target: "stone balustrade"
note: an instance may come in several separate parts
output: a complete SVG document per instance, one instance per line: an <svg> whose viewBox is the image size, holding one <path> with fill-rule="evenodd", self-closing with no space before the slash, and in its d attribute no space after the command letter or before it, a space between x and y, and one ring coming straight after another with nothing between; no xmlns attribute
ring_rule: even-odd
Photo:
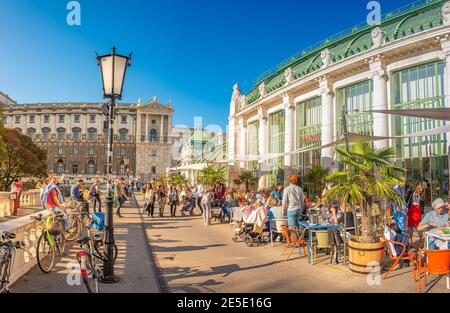
<svg viewBox="0 0 450 313"><path fill-rule="evenodd" d="M30 191L25 191L21 193L20 202L20 206L29 206L37 208L41 206L40 199L40 190L28 190ZM9 192L0 192L0 218L8 217L12 215L14 204L14 200L10 199L11 193Z"/></svg>
<svg viewBox="0 0 450 313"><path fill-rule="evenodd" d="M23 206L41 207L40 195L40 191L41 190L37 189L35 190L31 190L25 191L21 193L20 201L20 205Z"/></svg>
<svg viewBox="0 0 450 313"><path fill-rule="evenodd" d="M19 278L25 274L37 264L36 254L37 248L37 242L41 233L44 222L37 222L30 219L31 214L27 216L21 217L4 223L0 223L0 233L6 231L16 233L16 241L22 241L26 244L24 250L18 250L15 255L14 262L10 279L10 284L12 284ZM45 218L50 212L45 210L41 212Z"/></svg>

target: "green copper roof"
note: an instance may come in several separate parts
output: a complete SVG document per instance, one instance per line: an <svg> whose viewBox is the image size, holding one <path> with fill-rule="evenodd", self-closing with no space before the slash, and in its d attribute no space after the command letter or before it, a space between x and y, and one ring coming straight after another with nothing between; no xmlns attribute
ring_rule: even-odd
<svg viewBox="0 0 450 313"><path fill-rule="evenodd" d="M323 65L320 53L327 48L330 50L332 63L337 62L353 55L363 52L372 48L373 44L371 33L372 29L376 27L381 27L384 32L384 38L386 43L391 42L416 33L443 25L442 7L446 0L420 0L383 15L381 24L377 26L370 26L365 22L348 29L307 48L282 62L274 68L266 72L257 78L253 83L253 89L246 96L247 106L261 98L258 85L264 82L266 86L266 93L268 94L277 90L284 86L286 82L284 72L288 67L292 68L294 79L298 79L304 76L320 69Z"/></svg>

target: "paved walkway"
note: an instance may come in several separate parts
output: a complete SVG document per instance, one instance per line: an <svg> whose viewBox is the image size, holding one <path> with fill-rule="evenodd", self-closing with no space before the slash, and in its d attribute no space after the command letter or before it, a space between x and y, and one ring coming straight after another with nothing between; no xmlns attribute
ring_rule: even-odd
<svg viewBox="0 0 450 313"><path fill-rule="evenodd" d="M119 283L112 285L101 285L101 292L128 292L132 293L149 292L216 292L239 293L264 292L364 292L372 293L383 292L416 292L416 283L413 283L409 269L397 270L389 279L368 282L366 278L349 272L346 267L339 265L328 265L328 256L315 266L308 264L305 257L296 255L288 262L280 255L284 247L278 243L275 248L268 245L251 248L246 247L244 243L234 243L231 239L233 235L233 226L225 224L205 227L200 216L153 218L141 215L142 194L137 194L137 202L134 198L123 210L124 218L115 220L116 239L119 246L119 255L115 271L121 279ZM60 259L54 271L49 274L42 274L38 268L34 269L12 286L12 292L61 292L65 293L86 292L83 285L71 285L66 282L68 277L72 279L70 265L76 265L74 254L78 247L73 247L67 256ZM437 279L432 277L429 281L433 287L431 292L447 292L445 278ZM170 216L167 207L165 216ZM149 246L153 254L149 253Z"/></svg>
<svg viewBox="0 0 450 313"><path fill-rule="evenodd" d="M345 266L329 265L329 257L324 257L319 264L313 266L307 263L306 257L299 257L296 253L287 263L281 255L284 247L277 242L275 248L270 245L248 248L243 242L235 243L231 240L233 233L233 226L224 224L205 227L200 216L179 217L173 218L145 217L147 233L157 260L160 271L165 281L165 290L172 292L224 292L228 293L255 292L405 292L416 292L417 284L412 282L412 274L407 268L392 273L392 277L380 281L380 285L369 285L366 278L352 273ZM432 289L432 292L447 292L445 278L441 278ZM170 216L168 209L165 216ZM433 278L429 281L433 284Z"/></svg>
<svg viewBox="0 0 450 313"><path fill-rule="evenodd" d="M146 248L148 246L143 227L143 222L142 217L135 199L132 197L122 210L123 218L115 218L115 239L119 249L119 253L115 268L117 274L120 279L119 283L111 285L101 285L101 293L107 293L123 292L128 293L155 293L160 291L155 276L149 252ZM49 274L43 274L37 266L24 276L17 281L12 287L12 292L17 293L23 292L32 293L85 293L87 289L82 285L77 283L76 277L73 273L78 273L77 269L78 265L76 261L75 254L79 250L79 246L74 245L65 257L59 258L54 270Z"/></svg>

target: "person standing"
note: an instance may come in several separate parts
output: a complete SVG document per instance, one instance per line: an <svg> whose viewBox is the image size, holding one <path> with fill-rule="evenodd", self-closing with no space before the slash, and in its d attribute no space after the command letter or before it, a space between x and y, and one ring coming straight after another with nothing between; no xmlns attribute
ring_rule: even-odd
<svg viewBox="0 0 450 313"><path fill-rule="evenodd" d="M101 206L100 187L100 180L96 180L92 187L91 188L89 193L89 197L93 204L93 211L96 212L97 212L97 203L98 205L98 212L101 212Z"/></svg>
<svg viewBox="0 0 450 313"><path fill-rule="evenodd" d="M116 210L116 214L118 217L122 217L121 213L120 211L124 203L127 199L125 188L125 181L123 177L121 177L117 183L115 187L115 192L117 197L118 205Z"/></svg>
<svg viewBox="0 0 450 313"><path fill-rule="evenodd" d="M299 224L300 218L304 209L304 194L302 188L297 185L299 179L297 175L292 175L290 178L290 186L286 187L283 193L282 206L282 212L284 217L287 217L288 226L291 228L298 228Z"/></svg>
<svg viewBox="0 0 450 313"><path fill-rule="evenodd" d="M214 197L214 193L212 188L206 188L206 191L202 199L203 214L204 222L205 226L208 226L210 223L211 202L212 201Z"/></svg>
<svg viewBox="0 0 450 313"><path fill-rule="evenodd" d="M20 203L19 194L18 184L19 180L17 179L15 179L12 184L11 187L11 193L13 197L14 202L13 205L13 210L12 214L15 216L19 215L18 214L19 204Z"/></svg>
<svg viewBox="0 0 450 313"><path fill-rule="evenodd" d="M154 213L155 202L156 198L156 193L154 188L152 184L148 183L146 184L145 201L145 211L149 214L147 215L153 217Z"/></svg>
<svg viewBox="0 0 450 313"><path fill-rule="evenodd" d="M202 200L205 189L204 190L204 185L201 183L200 182L197 186L196 194L197 198L197 205L200 210L202 215L203 215L203 213Z"/></svg>
<svg viewBox="0 0 450 313"><path fill-rule="evenodd" d="M177 207L179 204L178 195L178 191L175 184L172 184L169 191L169 203L170 207L171 217L176 217L176 211Z"/></svg>
<svg viewBox="0 0 450 313"><path fill-rule="evenodd" d="M18 208L20 208L20 200L23 187L23 186L20 179L17 179L16 182L16 189L18 194L17 195L18 204Z"/></svg>
<svg viewBox="0 0 450 313"><path fill-rule="evenodd" d="M160 184L158 188L158 194L159 212L159 216L162 217L164 216L164 212L166 201L166 190L164 184Z"/></svg>
<svg viewBox="0 0 450 313"><path fill-rule="evenodd" d="M421 205L423 201L422 196L422 188L421 184L418 184L415 189L414 193L413 193L409 202L409 205L407 213L408 219L408 230L410 245L412 245L413 241L413 237L414 231L419 225L422 218L422 210ZM419 234L420 242L422 239L422 232L418 230Z"/></svg>

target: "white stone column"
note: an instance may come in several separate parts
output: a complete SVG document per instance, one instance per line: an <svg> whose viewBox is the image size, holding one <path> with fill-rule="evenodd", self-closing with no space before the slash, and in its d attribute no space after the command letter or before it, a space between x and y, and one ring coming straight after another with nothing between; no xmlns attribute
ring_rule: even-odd
<svg viewBox="0 0 450 313"><path fill-rule="evenodd" d="M145 120L145 128L144 132L145 138L145 142L149 142L150 140L149 135L150 137L149 126L149 115L147 114L142 115L144 116Z"/></svg>
<svg viewBox="0 0 450 313"><path fill-rule="evenodd" d="M163 141L164 139L164 114L161 114L161 130L159 138L160 138L159 142L165 142Z"/></svg>
<svg viewBox="0 0 450 313"><path fill-rule="evenodd" d="M136 142L139 143L141 142L142 126L142 116L139 110L137 110L136 124Z"/></svg>
<svg viewBox="0 0 450 313"><path fill-rule="evenodd" d="M246 149L246 145L247 129L246 122L243 117L239 117L239 135L238 139L239 143L239 161L240 169L241 171L245 170L246 164L246 154L247 156Z"/></svg>
<svg viewBox="0 0 450 313"><path fill-rule="evenodd" d="M261 106L258 110L259 124L259 154L258 152L259 157L266 157L268 152L268 140L267 136L268 124L268 120L267 113ZM267 175L265 174L261 174L258 185L259 189L262 189L266 187ZM263 166L268 164L267 160L260 160L259 162L261 167L266 168Z"/></svg>
<svg viewBox="0 0 450 313"><path fill-rule="evenodd" d="M285 112L285 146L284 166L285 168L284 174L285 180L285 186L288 182L289 178L293 173L292 163L293 155L289 153L294 152L294 130L295 102L293 97L292 97L287 93L283 95L283 101Z"/></svg>
<svg viewBox="0 0 450 313"><path fill-rule="evenodd" d="M371 73L371 77L370 77L373 81L373 110L388 110L388 103L387 86L388 78L386 74L386 69L384 64L379 58L375 58L369 62ZM374 136L383 137L389 137L389 115L377 113L373 113L373 124ZM374 141L374 146L378 148L384 148L389 146L389 140L388 139L384 140Z"/></svg>
<svg viewBox="0 0 450 313"><path fill-rule="evenodd" d="M334 141L334 108L333 104L334 96L333 87L330 81L326 77L322 77L319 81L319 85L322 99L322 133L321 135L322 145L326 145ZM334 147L329 147L322 150L322 160L325 158L334 159Z"/></svg>

